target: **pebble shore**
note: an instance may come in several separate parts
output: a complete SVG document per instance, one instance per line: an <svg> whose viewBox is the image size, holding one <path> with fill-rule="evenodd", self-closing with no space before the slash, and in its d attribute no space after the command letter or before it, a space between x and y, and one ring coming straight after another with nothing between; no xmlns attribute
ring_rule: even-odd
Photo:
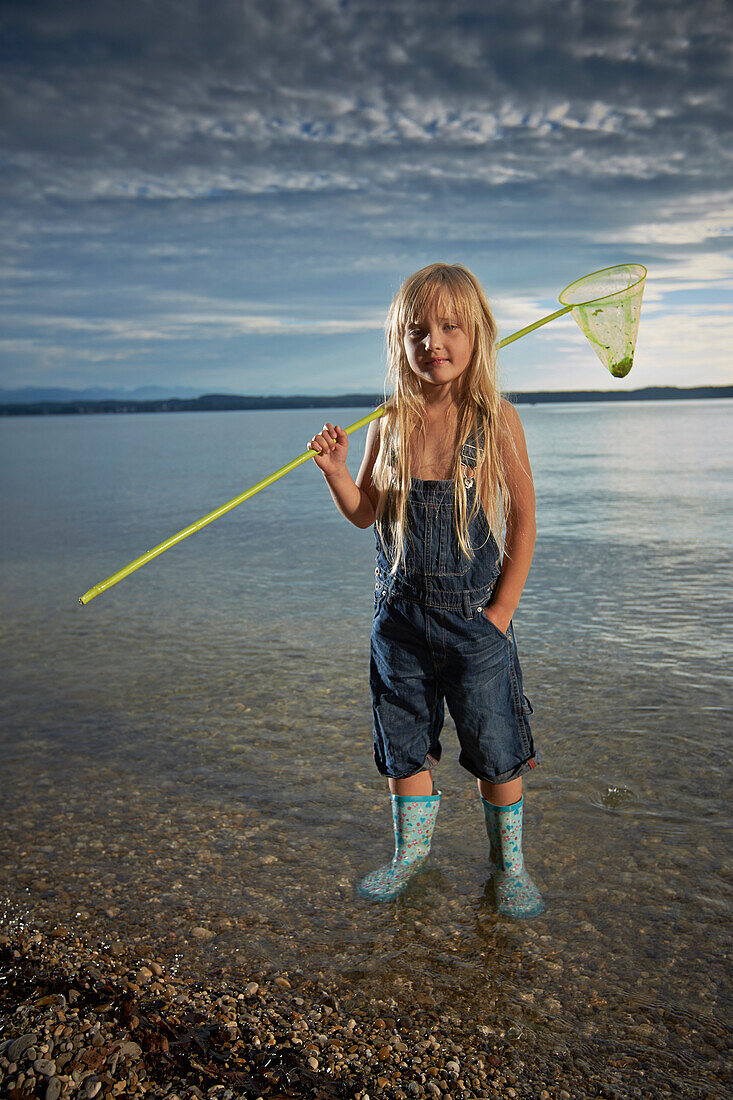
<svg viewBox="0 0 733 1100"><path fill-rule="evenodd" d="M666 1081L663 1066L645 1065L644 1060L601 1058L595 1067L572 1056L572 1042L538 1045L538 1039L488 1011L482 1020L459 1003L439 1004L431 996L412 995L410 1004L363 993L352 983L341 983L323 975L297 972L251 974L248 981L225 979L197 983L176 975L164 957L137 957L132 944L103 945L60 926L45 932L27 926L0 932L0 1095L5 1100L46 1100L147 1097L174 1100L307 1097L362 1100L454 1097L570 1100L599 1096L611 1100L668 1096L715 1100L731 1094L723 1077L724 1059L687 1086Z"/></svg>

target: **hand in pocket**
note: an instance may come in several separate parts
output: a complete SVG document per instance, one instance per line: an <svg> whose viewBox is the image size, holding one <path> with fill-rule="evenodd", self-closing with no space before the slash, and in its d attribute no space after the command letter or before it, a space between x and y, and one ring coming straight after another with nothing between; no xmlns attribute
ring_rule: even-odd
<svg viewBox="0 0 733 1100"><path fill-rule="evenodd" d="M502 615L497 615L496 611L490 606L483 609L482 613L488 620L504 637L508 637L508 631L511 620Z"/></svg>

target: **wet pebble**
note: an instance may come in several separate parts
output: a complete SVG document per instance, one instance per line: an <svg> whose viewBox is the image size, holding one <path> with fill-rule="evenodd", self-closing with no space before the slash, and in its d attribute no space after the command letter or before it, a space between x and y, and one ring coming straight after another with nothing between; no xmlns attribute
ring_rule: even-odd
<svg viewBox="0 0 733 1100"><path fill-rule="evenodd" d="M52 1077L48 1082L44 1096L44 1100L59 1100L63 1089L63 1082L57 1077Z"/></svg>
<svg viewBox="0 0 733 1100"><path fill-rule="evenodd" d="M27 1033L18 1037L10 1042L6 1050L5 1055L10 1063L14 1063L37 1041L37 1037L35 1033Z"/></svg>
<svg viewBox="0 0 733 1100"><path fill-rule="evenodd" d="M198 926L200 927L192 927L191 933L197 940L204 941L208 941L215 938L216 933L207 928Z"/></svg>

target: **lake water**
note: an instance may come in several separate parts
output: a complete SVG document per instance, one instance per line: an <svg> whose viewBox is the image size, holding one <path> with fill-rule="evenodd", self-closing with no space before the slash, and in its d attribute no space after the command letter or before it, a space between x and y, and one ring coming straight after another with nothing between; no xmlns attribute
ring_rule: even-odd
<svg viewBox="0 0 733 1100"><path fill-rule="evenodd" d="M368 659L375 537L338 516L318 469L310 462L81 608L77 596L134 558L295 457L326 418L347 426L369 410L349 409L4 419L0 424L3 508L2 832L0 891L7 920L77 925L108 939L127 937L167 953L183 973L246 973L248 966L324 972L391 992L499 1007L521 1032L595 1057L650 1058L680 1087L697 1079L719 1052L721 1022L730 1011L730 768L733 554L733 401L520 406L537 490L538 537L533 565L514 623L541 765L526 782L525 857L548 905L543 917L515 926L497 917L488 901L485 829L473 779L458 768L455 729L447 717L437 782L443 794L429 871L392 905L371 907L354 893L354 882L392 854L391 816L385 784L372 765ZM358 470L365 436L352 436L349 468ZM191 930L202 925L215 934L202 942Z"/></svg>

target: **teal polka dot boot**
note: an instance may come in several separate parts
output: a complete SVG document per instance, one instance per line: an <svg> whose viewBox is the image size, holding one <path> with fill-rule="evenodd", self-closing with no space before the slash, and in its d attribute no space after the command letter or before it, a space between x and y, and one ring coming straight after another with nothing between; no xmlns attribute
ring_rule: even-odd
<svg viewBox="0 0 733 1100"><path fill-rule="evenodd" d="M482 797L486 826L490 844L490 855L496 900L499 913L517 919L535 917L545 910L541 895L524 866L522 843L523 798L511 806L496 806L488 802Z"/></svg>
<svg viewBox="0 0 733 1100"><path fill-rule="evenodd" d="M439 791L433 795L408 797L391 795L395 840L395 853L391 862L366 876L358 885L358 891L361 896L374 901L390 901L404 890L412 876L423 867L427 859L441 795Z"/></svg>

